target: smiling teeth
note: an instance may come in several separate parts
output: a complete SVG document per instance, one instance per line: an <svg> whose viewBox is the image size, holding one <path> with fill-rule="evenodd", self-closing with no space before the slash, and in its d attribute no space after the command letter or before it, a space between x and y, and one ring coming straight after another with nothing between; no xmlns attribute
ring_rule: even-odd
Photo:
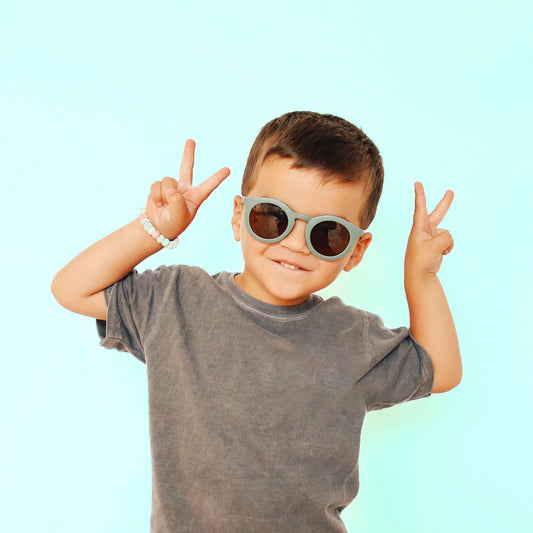
<svg viewBox="0 0 533 533"><path fill-rule="evenodd" d="M284 262L280 262L281 265L286 268L293 270L299 269L299 267Z"/></svg>

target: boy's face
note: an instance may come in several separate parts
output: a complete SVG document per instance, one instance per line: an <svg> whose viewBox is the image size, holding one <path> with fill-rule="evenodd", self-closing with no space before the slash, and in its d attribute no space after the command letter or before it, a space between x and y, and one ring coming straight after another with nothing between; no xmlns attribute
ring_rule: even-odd
<svg viewBox="0 0 533 533"><path fill-rule="evenodd" d="M250 235L245 225L243 200L240 196L235 196L232 224L235 240L241 241L245 266L243 273L236 276L236 283L250 295L267 303L284 306L302 304L309 295L331 284L342 270L349 271L360 262L372 238L371 233L365 233L357 240L350 253L337 260L327 260L316 257L308 249L305 238L306 221L297 219L292 230L283 240L273 243L260 242ZM361 212L367 196L364 191L365 183L349 184L332 181L323 183L321 172L313 169L291 169L292 159L275 156L267 159L259 170L256 181L247 195L277 199L286 204L295 212L313 217L323 215L334 215L359 226Z"/></svg>

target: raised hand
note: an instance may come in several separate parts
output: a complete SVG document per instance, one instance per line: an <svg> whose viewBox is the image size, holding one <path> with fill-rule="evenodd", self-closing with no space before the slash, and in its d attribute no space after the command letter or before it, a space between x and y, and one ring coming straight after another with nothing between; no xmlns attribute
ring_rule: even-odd
<svg viewBox="0 0 533 533"><path fill-rule="evenodd" d="M183 232L192 221L198 209L202 203L225 178L229 176L230 171L226 166L195 187L192 185L195 144L194 140L190 139L186 141L179 173L179 181L167 176L162 180L153 183L148 198L145 211L155 228L168 238L172 240Z"/></svg>
<svg viewBox="0 0 533 533"><path fill-rule="evenodd" d="M428 214L423 186L420 182L415 182L415 209L412 229L408 241L405 259L405 277L412 279L418 276L436 275L439 271L443 256L449 253L453 247L453 239L449 231L437 227L446 214L452 202L454 195L452 191L448 190L432 212Z"/></svg>

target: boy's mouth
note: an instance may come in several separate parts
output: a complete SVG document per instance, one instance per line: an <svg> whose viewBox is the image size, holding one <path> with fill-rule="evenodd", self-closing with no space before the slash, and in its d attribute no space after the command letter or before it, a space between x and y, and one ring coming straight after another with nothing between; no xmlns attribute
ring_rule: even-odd
<svg viewBox="0 0 533 533"><path fill-rule="evenodd" d="M295 271L305 271L306 269L298 265L291 263L286 262L281 260L278 260L274 262L278 263L281 267L282 267L288 270Z"/></svg>

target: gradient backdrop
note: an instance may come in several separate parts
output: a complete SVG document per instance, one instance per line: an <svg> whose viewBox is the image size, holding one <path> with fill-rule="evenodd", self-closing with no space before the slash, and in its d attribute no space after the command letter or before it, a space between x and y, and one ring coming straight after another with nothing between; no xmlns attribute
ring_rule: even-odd
<svg viewBox="0 0 533 533"><path fill-rule="evenodd" d="M140 269L179 262L201 266L210 272L242 269L239 245L233 241L230 226L231 209L250 146L263 123L291 109L336 113L360 125L382 150L387 178L377 216L370 229L375 237L362 264L324 292L381 315L389 328L409 324L402 283L403 256L412 218L415 180L423 181L431 209L449 187L457 195L442 225L453 233L456 248L444 260L440 275L456 321L464 363L464 382L451 392L369 414L364 423L360 461L361 492L343 514L350 532L378 533L399 532L523 532L530 531L531 461L531 344L530 340L531 258L531 3L516 1L374 1L245 2L241 1L120 1L33 2L3 0L0 7L0 157L2 209L1 312L2 340L0 529L5 532L90 533L148 532L151 501L151 476L145 367L131 355L100 349L94 321L62 309L48 289L54 274L78 252L133 219L145 201L151 182L167 175L176 176L185 139L197 140L196 181L227 165L233 173L204 205L176 251L163 251L141 265Z"/></svg>

